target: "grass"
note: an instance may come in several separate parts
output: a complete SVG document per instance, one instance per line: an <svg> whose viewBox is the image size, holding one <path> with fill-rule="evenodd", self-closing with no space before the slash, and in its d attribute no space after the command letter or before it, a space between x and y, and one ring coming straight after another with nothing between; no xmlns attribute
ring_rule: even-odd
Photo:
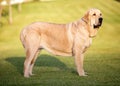
<svg viewBox="0 0 120 86"><path fill-rule="evenodd" d="M32 85L39 86L92 86L120 86L120 33L120 17L119 19L120 13L119 9L120 7L120 2L116 0L106 0L106 2L99 0L53 0L55 1L45 2L38 2L28 3L22 4L22 12L20 13L17 12L17 6L13 6L13 24L11 25L8 24L7 19L8 16L4 16L0 22L0 86L34 86ZM23 65L25 57L24 49L23 48L20 42L19 38L19 34L22 28L32 22L38 21L42 21L58 23L67 23L75 20L81 18L88 9L93 7L97 8L101 10L103 14L104 20L102 28L99 31L97 37L93 39L93 43L91 47L90 47L85 55L84 67L89 76L85 77L79 77L76 72L76 69L74 63L74 58L70 57L56 56L50 54L45 51L42 51L37 60L33 71L36 75L31 77L27 79L23 77Z"/></svg>

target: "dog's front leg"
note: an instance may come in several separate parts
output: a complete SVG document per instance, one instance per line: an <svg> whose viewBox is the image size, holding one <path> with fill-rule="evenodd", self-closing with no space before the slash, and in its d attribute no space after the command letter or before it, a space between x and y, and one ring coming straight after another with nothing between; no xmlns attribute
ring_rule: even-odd
<svg viewBox="0 0 120 86"><path fill-rule="evenodd" d="M75 56L75 62L77 69L77 73L78 71L79 76L86 76L84 70L83 65L84 55L79 53L76 53Z"/></svg>

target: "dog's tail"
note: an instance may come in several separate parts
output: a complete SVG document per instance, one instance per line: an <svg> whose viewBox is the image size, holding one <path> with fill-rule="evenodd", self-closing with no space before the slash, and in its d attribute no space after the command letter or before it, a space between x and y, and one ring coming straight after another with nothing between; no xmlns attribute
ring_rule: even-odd
<svg viewBox="0 0 120 86"><path fill-rule="evenodd" d="M20 39L24 48L25 48L25 39L26 33L26 29L25 28L21 31L20 35Z"/></svg>

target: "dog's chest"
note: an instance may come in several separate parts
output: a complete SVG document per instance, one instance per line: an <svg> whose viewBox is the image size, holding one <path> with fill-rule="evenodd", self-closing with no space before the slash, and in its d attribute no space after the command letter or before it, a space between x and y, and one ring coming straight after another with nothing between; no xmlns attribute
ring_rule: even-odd
<svg viewBox="0 0 120 86"><path fill-rule="evenodd" d="M92 40L93 39L89 38L85 41L85 46L84 44L85 48L91 47L89 46L92 44Z"/></svg>

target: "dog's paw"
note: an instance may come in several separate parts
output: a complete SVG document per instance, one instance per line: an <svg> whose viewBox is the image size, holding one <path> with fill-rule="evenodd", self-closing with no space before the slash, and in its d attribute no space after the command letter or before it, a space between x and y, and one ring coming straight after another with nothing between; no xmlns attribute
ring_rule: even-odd
<svg viewBox="0 0 120 86"><path fill-rule="evenodd" d="M27 75L24 75L25 78L29 78L31 76Z"/></svg>
<svg viewBox="0 0 120 86"><path fill-rule="evenodd" d="M79 75L80 76L88 76L86 72L82 72L78 73Z"/></svg>
<svg viewBox="0 0 120 86"><path fill-rule="evenodd" d="M86 74L79 74L79 76L89 76Z"/></svg>
<svg viewBox="0 0 120 86"><path fill-rule="evenodd" d="M31 72L30 76L34 76L36 74L32 74Z"/></svg>

